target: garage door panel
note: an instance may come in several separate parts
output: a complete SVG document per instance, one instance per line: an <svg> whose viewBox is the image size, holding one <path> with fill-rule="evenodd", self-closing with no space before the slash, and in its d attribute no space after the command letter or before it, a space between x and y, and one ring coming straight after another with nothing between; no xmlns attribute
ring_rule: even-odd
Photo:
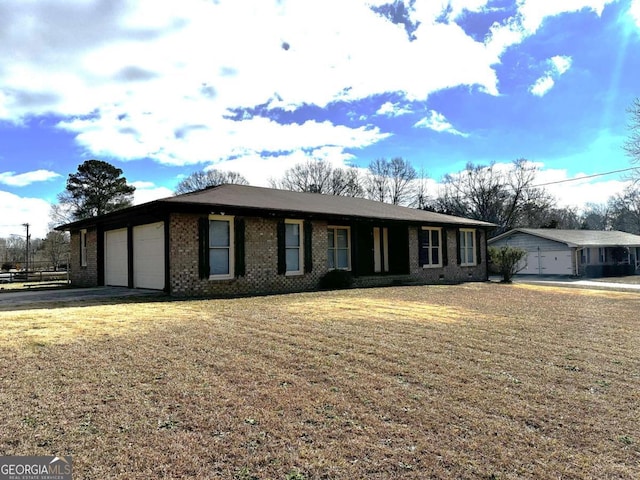
<svg viewBox="0 0 640 480"><path fill-rule="evenodd" d="M518 273L520 274L549 275L569 275L573 274L573 270L571 252L565 251L534 251L528 253L526 257L526 267Z"/></svg>
<svg viewBox="0 0 640 480"><path fill-rule="evenodd" d="M133 278L134 287L138 288L163 289L165 285L165 246L164 225L163 221L151 224L137 226L133 228Z"/></svg>
<svg viewBox="0 0 640 480"><path fill-rule="evenodd" d="M540 252L541 273L547 275L551 274L554 275L572 275L572 264L571 253L566 251L549 251L547 252Z"/></svg>
<svg viewBox="0 0 640 480"><path fill-rule="evenodd" d="M127 236L127 229L105 231L105 285L114 286L128 286L128 259Z"/></svg>

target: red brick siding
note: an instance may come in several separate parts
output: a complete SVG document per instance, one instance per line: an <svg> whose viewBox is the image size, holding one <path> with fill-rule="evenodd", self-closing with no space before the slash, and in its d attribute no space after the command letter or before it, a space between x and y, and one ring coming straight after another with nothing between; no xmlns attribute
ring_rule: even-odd
<svg viewBox="0 0 640 480"><path fill-rule="evenodd" d="M71 267L70 277L72 286L85 287L93 287L98 285L97 258L97 229L87 229L87 267L80 266L80 240L81 238L80 231L75 231L71 232L71 257L70 259Z"/></svg>
<svg viewBox="0 0 640 480"><path fill-rule="evenodd" d="M313 255L313 265L312 272L293 276L277 275L277 220L253 217L245 217L245 257L246 273L244 277L239 277L229 280L212 280L199 278L198 260L198 215L172 214L170 218L170 290L172 294L185 296L196 295L230 296L235 295L304 291L315 289L322 274L326 272L327 258L327 243L326 222L314 222L312 235Z"/></svg>

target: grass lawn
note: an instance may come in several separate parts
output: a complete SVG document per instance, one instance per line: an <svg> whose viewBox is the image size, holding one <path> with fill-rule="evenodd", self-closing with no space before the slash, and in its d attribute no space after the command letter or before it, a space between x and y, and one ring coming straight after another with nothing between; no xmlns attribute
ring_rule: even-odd
<svg viewBox="0 0 640 480"><path fill-rule="evenodd" d="M404 287L301 294L227 300L166 301L124 300L122 305L84 305L0 312L0 455L73 454L75 479L223 478L236 479L367 479L371 478L540 479L640 478L640 294L528 285L468 284L457 286Z"/></svg>

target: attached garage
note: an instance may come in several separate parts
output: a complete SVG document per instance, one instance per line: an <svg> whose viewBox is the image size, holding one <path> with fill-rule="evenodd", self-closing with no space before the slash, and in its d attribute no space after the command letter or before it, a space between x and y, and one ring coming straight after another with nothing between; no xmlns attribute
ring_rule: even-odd
<svg viewBox="0 0 640 480"><path fill-rule="evenodd" d="M164 289L165 285L165 244L164 221L155 223L137 226L133 228L133 286L136 288L159 289Z"/></svg>
<svg viewBox="0 0 640 480"><path fill-rule="evenodd" d="M104 272L105 285L112 286L128 286L128 258L127 229L125 228L114 230L105 231L104 248L105 265Z"/></svg>

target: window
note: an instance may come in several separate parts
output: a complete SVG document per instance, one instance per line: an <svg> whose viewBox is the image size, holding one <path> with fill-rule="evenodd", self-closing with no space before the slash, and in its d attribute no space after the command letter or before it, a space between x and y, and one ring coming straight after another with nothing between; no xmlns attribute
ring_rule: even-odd
<svg viewBox="0 0 640 480"><path fill-rule="evenodd" d="M421 243L420 247L422 250L420 258L423 267L442 267L442 241L441 228L422 227L423 233L421 237Z"/></svg>
<svg viewBox="0 0 640 480"><path fill-rule="evenodd" d="M463 266L472 266L476 265L476 259L475 254L476 250L475 245L475 229L460 229L459 253L461 262L459 263Z"/></svg>
<svg viewBox="0 0 640 480"><path fill-rule="evenodd" d="M584 248L581 252L581 263L584 264L590 264L591 262L590 248Z"/></svg>
<svg viewBox="0 0 640 480"><path fill-rule="evenodd" d="M300 220L285 220L285 248L286 270L286 275L295 275L303 273L303 263L304 259L303 254L303 238L302 240L303 222Z"/></svg>
<svg viewBox="0 0 640 480"><path fill-rule="evenodd" d="M209 218L209 270L210 278L219 279L232 278L234 274L233 269L233 263L234 253L233 249L234 239L233 217L227 216L219 216L211 215Z"/></svg>
<svg viewBox="0 0 640 480"><path fill-rule="evenodd" d="M606 261L606 252L605 248L600 247L598 250L599 250L599 262L600 264L604 264Z"/></svg>
<svg viewBox="0 0 640 480"><path fill-rule="evenodd" d="M80 262L82 267L86 267L87 265L87 230L83 228L80 232Z"/></svg>
<svg viewBox="0 0 640 480"><path fill-rule="evenodd" d="M350 258L350 227L342 227L328 226L328 269L338 269L349 270L351 269Z"/></svg>

